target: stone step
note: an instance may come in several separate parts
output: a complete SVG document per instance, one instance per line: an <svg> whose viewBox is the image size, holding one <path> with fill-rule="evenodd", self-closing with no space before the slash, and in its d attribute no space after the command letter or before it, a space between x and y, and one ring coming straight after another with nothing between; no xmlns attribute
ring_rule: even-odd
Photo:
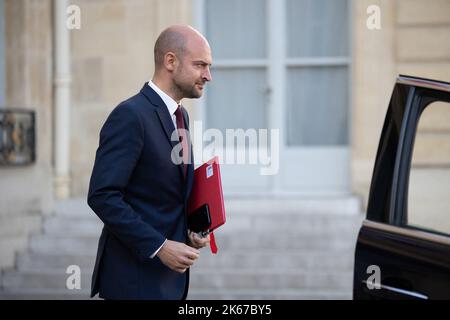
<svg viewBox="0 0 450 320"><path fill-rule="evenodd" d="M248 232L244 234L217 233L216 238L219 248L224 251L239 249L257 250L262 248L266 249L288 249L292 250L301 249L331 250L344 249L350 249L354 247L357 235L357 232L341 234L334 234L326 233L318 235L314 233L297 233L293 230L288 233L264 232L257 233L255 232ZM99 237L70 237L59 235L50 235L33 235L30 240L30 248L31 252L49 253L56 253L61 254L65 253L76 254L95 254L97 247Z"/></svg>
<svg viewBox="0 0 450 320"><path fill-rule="evenodd" d="M328 199L226 199L227 225L216 232L219 254L213 256L207 248L203 250L201 257L191 269L191 288L188 299L351 299L354 246L363 217L360 213L360 203L356 197ZM31 236L28 251L17 254L16 269L3 272L0 279L0 299L89 299L90 283L100 234L103 224L88 206L85 199L71 199L56 203L54 215L46 218L41 233ZM81 290L70 290L66 288L66 280L70 275L65 272L70 264L81 267Z"/></svg>
<svg viewBox="0 0 450 320"><path fill-rule="evenodd" d="M309 271L340 270L353 270L354 250L348 250L339 252L323 253L312 252L307 250L285 251L281 251L247 252L243 251L239 252L221 252L217 255L213 255L205 248L201 253L200 257L193 266L193 270L206 268L217 269L239 270L246 269L293 269Z"/></svg>
<svg viewBox="0 0 450 320"><path fill-rule="evenodd" d="M305 232L298 233L292 229L283 233L271 232L248 232L241 234L215 233L216 241L221 252L237 250L244 250L248 251L255 250L286 250L290 251L303 250L319 250L327 252L332 252L335 250L350 250L354 248L357 236L356 232L343 234L337 233L325 233L321 234Z"/></svg>
<svg viewBox="0 0 450 320"><path fill-rule="evenodd" d="M66 273L66 268L62 268L60 269L36 270L32 271L22 272L14 271L4 272L2 279L2 286L3 290L18 290L19 288L36 290L39 289L55 289L68 292L67 293L77 290L69 290L66 286L66 281L72 275ZM81 274L81 289L87 290L90 289L91 283L92 270L84 273L82 269Z"/></svg>
<svg viewBox="0 0 450 320"><path fill-rule="evenodd" d="M314 290L351 290L352 286L353 276L352 272L338 272L332 273L328 272L318 273L320 272L311 273L295 270L220 270L204 269L200 271L193 270L190 274L190 287L194 290L198 289L219 290L237 290L251 288L254 290L280 290L291 289ZM66 286L66 282L71 274L67 274L65 268L59 269L38 270L22 272L15 271L5 272L2 278L2 289L6 291L10 290L27 289L54 289L71 292ZM81 270L81 289L86 290L90 289L92 272L85 272Z"/></svg>
<svg viewBox="0 0 450 320"><path fill-rule="evenodd" d="M250 289L236 291L230 290L222 290L218 291L210 290L190 290L188 295L187 300L352 300L352 292L343 292L339 290L334 291L328 290L318 291L292 290L279 290L268 292L263 292ZM0 291L0 300L89 300L90 291L85 290L81 290L71 293L59 290L45 290L39 289L37 290L32 290L8 291L4 292ZM100 300L97 295L93 300Z"/></svg>
<svg viewBox="0 0 450 320"><path fill-rule="evenodd" d="M16 266L19 271L23 271L39 269L55 269L66 268L71 265L78 265L83 271L84 269L92 271L95 263L96 255L78 255L60 254L62 255L54 254L43 254L31 253L27 252L25 253L21 253L17 255Z"/></svg>
<svg viewBox="0 0 450 320"><path fill-rule="evenodd" d="M286 214L287 213L298 214L331 215L354 216L361 213L361 203L359 198L352 196L346 197L324 198L311 198L293 199L292 197L282 198L273 198L269 197L263 198L225 198L225 209L228 216L239 214L255 214L259 216L264 215ZM95 214L88 205L85 198L75 198L67 200L56 202L54 211L57 215L78 217L81 216L86 217L95 216Z"/></svg>
<svg viewBox="0 0 450 320"><path fill-rule="evenodd" d="M249 288L248 289L230 290L218 289L214 290L208 289L190 289L188 295L187 300L352 300L352 291L346 290L306 290L302 289L290 290L285 289L279 290L257 290Z"/></svg>
<svg viewBox="0 0 450 320"><path fill-rule="evenodd" d="M222 269L252 269L256 268L263 269L276 269L281 268L286 269L317 270L321 271L326 270L351 270L353 266L354 251L352 250L328 253L319 253L306 250L294 251L289 251L253 252L249 253L244 251L222 252L216 255L212 255L207 249L203 249L199 258L194 264L193 269L213 268ZM77 265L82 269L92 270L95 263L95 255L82 255L22 253L17 256L17 269L23 271L39 269L66 268L71 265Z"/></svg>
<svg viewBox="0 0 450 320"><path fill-rule="evenodd" d="M95 237L95 236L99 237L103 228L103 224L100 219L96 217L92 218L88 218L66 217L57 216L47 220L44 222L43 229L45 234L55 235L74 236Z"/></svg>
<svg viewBox="0 0 450 320"><path fill-rule="evenodd" d="M30 252L54 254L65 254L96 255L99 237L68 237L48 235L33 235L30 240Z"/></svg>
<svg viewBox="0 0 450 320"><path fill-rule="evenodd" d="M356 232L359 228L362 221L359 217L314 215L280 214L275 216L265 215L260 216L252 215L235 216L228 218L226 225L217 232L230 233L244 231L265 231L272 230L278 232L289 230L294 230L298 233L304 233L304 232L321 234L326 233L337 233ZM44 223L44 232L48 234L69 236L73 235L88 236L99 236L103 225L100 219L96 217L90 218L83 218L67 216L58 216L47 219Z"/></svg>
<svg viewBox="0 0 450 320"><path fill-rule="evenodd" d="M190 289L187 300L348 300L352 299L352 292L340 290L274 290L266 291L250 289L228 290L214 290ZM0 300L89 300L87 299L99 300L98 296L90 298L90 290L73 290L31 289L23 289L19 290L14 290L0 291Z"/></svg>
<svg viewBox="0 0 450 320"><path fill-rule="evenodd" d="M40 230L41 220L42 222L42 216L36 215L6 215L0 214L0 239L5 237L17 237L22 235L26 236L31 232Z"/></svg>
<svg viewBox="0 0 450 320"><path fill-rule="evenodd" d="M65 290L45 289L41 288L37 289L24 289L22 288L18 290L12 289L1 291L0 289L0 300L86 300L90 299L90 290ZM98 297L94 297L93 300L98 300Z"/></svg>
<svg viewBox="0 0 450 320"><path fill-rule="evenodd" d="M262 230L260 231L271 230L277 231L292 230L298 232L319 233L317 234L332 232L345 232L359 229L362 221L358 216L343 216L304 214L294 214L260 215L244 215L240 216L236 215L227 218L227 221L223 228L220 229L220 232L230 232L250 230Z"/></svg>
<svg viewBox="0 0 450 320"><path fill-rule="evenodd" d="M361 213L361 204L359 198L352 196L347 197L324 198L311 198L293 199L292 197L282 198L269 198L271 197L250 199L229 199L225 198L225 208L227 215L235 213L244 214L255 214L259 216L264 215L289 214L308 214L321 215L321 214L330 215L355 216Z"/></svg>
<svg viewBox="0 0 450 320"><path fill-rule="evenodd" d="M352 272L336 272L332 273L328 272L319 273L321 272L310 273L294 270L218 270L208 270L204 269L199 272L192 271L190 275L190 288L197 289L238 290L248 288L255 290L277 290L292 289L315 290L351 290L353 280L353 276Z"/></svg>
<svg viewBox="0 0 450 320"><path fill-rule="evenodd" d="M60 201L56 201L54 207L54 212L56 216L74 216L72 217L81 216L88 217L95 216L95 214L89 206L88 206L86 198L73 198Z"/></svg>
<svg viewBox="0 0 450 320"><path fill-rule="evenodd" d="M2 267L6 265L10 265L14 264L15 250L18 249L26 248L28 241L27 237L23 236L14 236L10 237L0 237L0 252L2 252L2 258L0 261L0 266Z"/></svg>

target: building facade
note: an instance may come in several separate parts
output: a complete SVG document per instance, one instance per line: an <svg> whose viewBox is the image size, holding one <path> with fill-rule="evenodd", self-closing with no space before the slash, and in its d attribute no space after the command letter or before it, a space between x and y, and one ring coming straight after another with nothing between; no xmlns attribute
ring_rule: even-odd
<svg viewBox="0 0 450 320"><path fill-rule="evenodd" d="M360 196L365 208L379 137L396 75L403 74L450 81L450 2L446 0L341 0L337 1L281 0L222 1L216 0L112 0L99 1L77 0L58 7L57 0L0 0L0 108L34 110L36 115L36 160L32 165L0 168L0 267L13 265L15 250L25 247L28 233L39 228L43 216L51 213L54 201L59 197L82 197L86 195L100 129L108 114L118 103L137 92L153 74L153 45L160 31L172 24L190 24L204 33L210 42L213 54L212 80L203 99L184 102L193 120L201 132L212 127L227 137L226 129L243 129L250 137L255 129L257 147L270 155L276 174L261 175L261 163L240 165L224 164L222 172L226 196L253 197L331 197ZM449 111L444 107L431 119L425 134L437 143L424 142L418 150L424 166L448 166L450 157L450 125L441 119L448 119ZM67 115L68 125L61 125L58 90L68 90ZM63 24L77 12L67 9L70 4L79 8L79 28L68 29ZM266 146L260 134L264 130L279 129ZM442 159L436 163L424 156L434 152ZM223 144L222 154L240 148ZM209 138L199 134L200 144L208 147ZM196 159L203 159L203 153L196 153ZM247 152L256 146L249 144Z"/></svg>

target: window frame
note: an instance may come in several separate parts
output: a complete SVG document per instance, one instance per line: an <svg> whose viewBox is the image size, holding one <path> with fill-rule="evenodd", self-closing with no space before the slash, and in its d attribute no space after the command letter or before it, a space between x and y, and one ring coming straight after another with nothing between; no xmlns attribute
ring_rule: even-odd
<svg viewBox="0 0 450 320"><path fill-rule="evenodd" d="M265 29L267 57L251 59L214 59L212 70L244 68L255 68L264 69L266 73L268 101L267 110L268 128L280 128L280 140L283 147L291 149L304 148L309 146L289 145L287 140L288 126L286 119L287 107L286 103L287 95L286 77L289 69L319 67L345 67L348 78L347 94L349 98L348 105L347 147L351 142L350 136L351 128L351 77L352 60L351 43L352 37L350 20L352 16L352 0L348 0L348 15L349 21L347 27L349 39L349 52L347 56L303 57L289 57L287 53L287 37L286 0L265 0L267 12L266 11L267 23ZM206 24L205 17L206 11L205 0L194 0L194 8L195 24L201 33L206 33ZM207 93L204 98L196 103L199 108L199 117L205 124L207 120L206 109ZM273 106L274 100L282 108L277 108Z"/></svg>
<svg viewBox="0 0 450 320"><path fill-rule="evenodd" d="M410 177L416 137L420 119L422 114L427 107L436 102L441 102L450 103L450 92L445 92L433 89L425 88L417 88L411 110L409 121L404 123L405 129L405 135L403 149L400 154L404 153L399 162L400 167L398 177L398 184L403 185L402 192L395 203L398 214L396 216L395 222L400 226L406 228L450 237L450 234L438 230L434 230L423 227L408 224L409 179Z"/></svg>
<svg viewBox="0 0 450 320"><path fill-rule="evenodd" d="M270 186L262 193L273 194L288 194L305 196L320 195L346 196L350 194L350 173L352 118L352 68L353 54L352 47L353 35L352 31L353 11L354 4L353 0L348 0L348 16L346 28L349 50L345 56L290 57L286 54L288 49L286 43L288 41L286 11L287 0L265 0L267 9L266 16L267 21L266 30L261 30L266 33L267 56L262 59L215 59L213 54L213 63L212 70L214 82L214 70L241 67L265 68L267 79L267 104L266 109L267 129L278 129L279 142L280 165L289 162L295 162L306 156L309 165L313 169L302 173L305 177L300 184L291 180L290 175L286 174L290 169L281 170L278 174L270 176ZM288 132L287 115L288 107L286 103L287 99L287 81L288 71L296 68L313 67L334 67L341 66L346 68L347 78L346 93L348 98L347 105L347 136L345 145L289 145L287 137ZM309 173L319 171L318 162L314 160L323 154L330 155L345 167L340 173L334 173L318 180L314 180L315 187L311 189L309 185ZM206 0L193 0L193 13L194 27L206 35ZM196 110L195 119L203 121L204 127L208 127L207 120L207 110L208 90L201 99L193 101ZM328 170L336 164L327 163L323 166ZM245 193L254 193L250 190Z"/></svg>
<svg viewBox="0 0 450 320"><path fill-rule="evenodd" d="M439 101L450 102L450 83L403 75L399 75L393 90L391 96L380 137L373 170L369 195L366 218L370 221L377 222L403 229L408 229L407 220L407 212L409 177L411 167L414 144L418 121L422 110L431 103Z"/></svg>

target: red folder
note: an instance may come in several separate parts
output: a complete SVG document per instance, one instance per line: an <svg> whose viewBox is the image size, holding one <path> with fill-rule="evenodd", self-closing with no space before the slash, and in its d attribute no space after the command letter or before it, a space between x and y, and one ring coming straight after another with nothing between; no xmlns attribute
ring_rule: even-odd
<svg viewBox="0 0 450 320"><path fill-rule="evenodd" d="M188 215L192 215L197 210L205 205L209 208L210 224L202 231L210 232L211 248L213 254L217 252L214 235L212 231L223 225L226 221L226 220L220 172L219 161L218 157L215 157L193 171L194 173L194 179L193 186L188 205Z"/></svg>

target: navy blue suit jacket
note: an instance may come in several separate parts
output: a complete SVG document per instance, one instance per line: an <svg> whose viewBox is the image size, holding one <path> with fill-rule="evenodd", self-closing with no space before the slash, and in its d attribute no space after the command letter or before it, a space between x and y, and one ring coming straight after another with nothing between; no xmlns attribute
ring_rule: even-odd
<svg viewBox="0 0 450 320"><path fill-rule="evenodd" d="M157 93L146 83L138 94L121 103L112 111L101 129L99 145L89 187L88 204L103 222L104 226L99 240L98 249L92 280L91 298L98 292L101 298L112 299L182 299L186 297L190 273L178 273L163 265L158 257L150 258L166 239L187 243L187 223L186 215L187 201L192 187L193 175L193 163L188 166L186 179L183 175L182 166L174 164L171 159L172 148L180 142L171 140L171 135L175 129L167 107ZM185 127L188 128L188 113L183 109Z"/></svg>

